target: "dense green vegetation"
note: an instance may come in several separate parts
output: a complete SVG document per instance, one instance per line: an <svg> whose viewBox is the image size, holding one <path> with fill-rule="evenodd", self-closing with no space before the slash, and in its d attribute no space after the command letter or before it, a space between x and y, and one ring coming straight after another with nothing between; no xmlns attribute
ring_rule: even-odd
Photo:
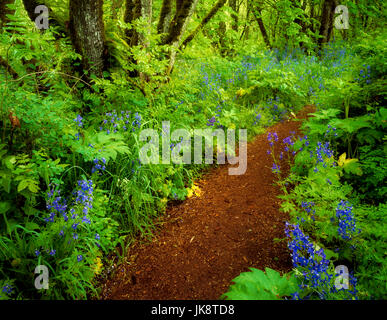
<svg viewBox="0 0 387 320"><path fill-rule="evenodd" d="M0 299L83 299L98 296L97 276L111 263L109 253L120 255L138 237L151 237L156 218L163 215L168 201L185 200L194 180L209 166L176 164L144 165L139 159L139 151L143 144L139 139L139 131L148 128L163 131L162 121L170 121L171 130L182 128L247 129L250 140L278 121L283 121L308 104L316 105L315 115L303 124L304 137L296 137L291 132L281 159L274 159L273 171L282 187L282 210L292 218L286 230L294 264L293 273L281 276L273 270L255 271L240 276L224 297L242 299L306 298L315 299L385 299L387 293L386 234L387 223L386 192L386 58L385 6L382 1L343 1L351 13L349 30L335 30L333 26L335 1L175 1L143 1L51 0L37 1L2 1L0 8L0 285ZM50 29L38 31L28 9L43 3L50 8ZM50 271L50 290L35 290L33 273L37 265L47 265ZM349 290L334 290L336 265L346 265L351 272ZM82 26L81 7L86 12L90 3L101 9L96 21ZM291 175L281 175L281 160L291 162ZM279 147L272 131L268 138L268 149ZM82 34L98 37L91 42L82 38ZM251 290L256 286L264 288L261 295ZM179 141L172 141L171 149L180 148ZM94 27L102 22L103 28L93 33ZM99 50L96 44L101 40L105 44Z"/></svg>

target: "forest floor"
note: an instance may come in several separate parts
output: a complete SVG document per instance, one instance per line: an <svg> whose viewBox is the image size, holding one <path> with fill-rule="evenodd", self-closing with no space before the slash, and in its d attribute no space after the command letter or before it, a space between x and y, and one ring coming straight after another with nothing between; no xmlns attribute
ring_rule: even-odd
<svg viewBox="0 0 387 320"><path fill-rule="evenodd" d="M289 135L290 131L298 131L303 119L313 110L313 106L307 106L297 114L296 120L284 121L268 128L265 133L257 136L247 147L247 170L244 175L228 175L229 165L223 165L211 170L195 183L201 190L200 196L194 196L177 205L168 208L161 224L152 240L145 242L138 241L130 247L122 264L118 266L110 278L102 284L101 299L192 300L215 300L228 290L232 280L242 272L248 271L249 266L260 269L268 267L281 272L289 272L292 267L286 241L276 241L285 238L284 225L289 215L279 211L280 201L277 197L280 193L280 188L275 183L275 177L271 170L272 164L272 156L267 154L268 147L267 132L277 132L280 142ZM281 166L281 170L289 171L289 167Z"/></svg>

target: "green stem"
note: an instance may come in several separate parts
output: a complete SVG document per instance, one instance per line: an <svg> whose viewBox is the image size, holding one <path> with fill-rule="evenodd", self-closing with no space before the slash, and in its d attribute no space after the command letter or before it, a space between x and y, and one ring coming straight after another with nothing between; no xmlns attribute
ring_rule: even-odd
<svg viewBox="0 0 387 320"><path fill-rule="evenodd" d="M5 211L3 214L3 215L6 226L7 232L10 236L11 234L11 233L10 229L6 215Z"/></svg>

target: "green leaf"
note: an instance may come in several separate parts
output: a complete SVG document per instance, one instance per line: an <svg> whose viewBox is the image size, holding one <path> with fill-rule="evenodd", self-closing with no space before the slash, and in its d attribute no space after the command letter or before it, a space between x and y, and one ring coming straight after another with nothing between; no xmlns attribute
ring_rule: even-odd
<svg viewBox="0 0 387 320"><path fill-rule="evenodd" d="M7 168L12 170L14 165L16 161L16 157L14 156L9 156L4 159L4 163Z"/></svg>
<svg viewBox="0 0 387 320"><path fill-rule="evenodd" d="M25 224L25 228L31 230L36 230L40 228L38 224L32 222L28 222Z"/></svg>
<svg viewBox="0 0 387 320"><path fill-rule="evenodd" d="M7 213L7 212L11 207L11 203L7 201L4 202L3 200L1 203L0 201L0 214L2 214Z"/></svg>
<svg viewBox="0 0 387 320"><path fill-rule="evenodd" d="M28 184L28 180L26 179L24 180L22 180L19 184L17 190L19 192L20 192L26 188L27 188Z"/></svg>
<svg viewBox="0 0 387 320"><path fill-rule="evenodd" d="M250 272L246 272L242 273L232 281L235 283L231 285L229 291L221 296L223 298L233 300L279 300L286 296L289 296L298 290L297 281L294 276L285 275L281 276L279 272L269 268L265 268L265 272L254 268L250 268Z"/></svg>
<svg viewBox="0 0 387 320"><path fill-rule="evenodd" d="M30 183L28 185L28 189L33 193L37 193L40 189L38 185L37 185L35 181L30 180Z"/></svg>
<svg viewBox="0 0 387 320"><path fill-rule="evenodd" d="M5 192L10 193L11 187L11 181L12 181L10 176L6 175L4 175L2 179L2 185L5 191Z"/></svg>

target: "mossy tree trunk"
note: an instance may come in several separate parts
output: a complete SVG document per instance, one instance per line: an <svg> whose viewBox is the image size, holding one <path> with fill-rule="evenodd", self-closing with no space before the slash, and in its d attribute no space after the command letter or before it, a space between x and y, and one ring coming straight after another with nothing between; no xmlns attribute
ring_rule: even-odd
<svg viewBox="0 0 387 320"><path fill-rule="evenodd" d="M152 12L152 0L126 0L126 3L124 19L125 22L133 24L136 20L142 18L146 20L147 26L145 32L139 32L134 28L128 29L126 32L126 40L130 47L139 45L145 48L149 46L149 37L151 32ZM135 68L134 70L129 72L130 77L137 77L139 76L144 79L147 77L142 73L139 73ZM134 57L129 57L129 62L135 65L138 63Z"/></svg>
<svg viewBox="0 0 387 320"><path fill-rule="evenodd" d="M310 21L311 20L307 19L308 16L306 11L307 1L307 0L302 1L302 2L299 0L293 0L293 6L299 10L299 12L302 12L302 14L299 14L294 21L296 23L300 26L301 33L303 34L307 34L307 25ZM304 47L304 42L301 41L299 44L300 44L300 47Z"/></svg>
<svg viewBox="0 0 387 320"><path fill-rule="evenodd" d="M125 23L132 23L141 16L141 0L126 0L126 2L124 18ZM126 40L129 45L130 46L134 46L138 44L139 38L138 34L134 28L131 28L126 30Z"/></svg>
<svg viewBox="0 0 387 320"><path fill-rule="evenodd" d="M157 29L158 34L164 34L169 32L169 26L171 21L173 6L173 1L171 0L163 0L160 16L158 24Z"/></svg>
<svg viewBox="0 0 387 320"><path fill-rule="evenodd" d="M337 4L336 0L325 0L322 7L322 12L320 20L320 24L319 35L322 37L318 39L318 44L320 49L324 43L328 43L330 41L333 31L334 15L334 11L337 5Z"/></svg>
<svg viewBox="0 0 387 320"><path fill-rule="evenodd" d="M198 0L184 0L182 1L176 0L176 13L170 24L170 30L168 36L164 39L164 44L168 44L171 45L171 51L169 57L169 63L166 72L168 76L171 72L174 65L177 53L178 48L182 37L185 31L190 18L195 10Z"/></svg>
<svg viewBox="0 0 387 320"><path fill-rule="evenodd" d="M124 0L112 0L111 11L112 9L112 18L113 20L117 20L118 18L118 13L122 6L124 2Z"/></svg>
<svg viewBox="0 0 387 320"><path fill-rule="evenodd" d="M239 14L239 7L237 1L238 0L229 0L229 6L232 8L235 13L232 14L233 18L232 29L237 32L238 32Z"/></svg>
<svg viewBox="0 0 387 320"><path fill-rule="evenodd" d="M227 26L225 21L220 21L219 24L218 28L219 40L218 44L219 46L219 51L222 57L224 57L226 56L228 51L227 44L225 43L225 39L224 35L225 35L227 30Z"/></svg>
<svg viewBox="0 0 387 320"><path fill-rule="evenodd" d="M126 0L126 5L125 10L124 21L127 23L132 23L136 20L142 17L147 21L148 27L144 34L141 34L133 28L127 30L126 35L127 41L130 46L135 46L140 44L144 46L147 42L147 39L150 33L151 22L152 14L152 0Z"/></svg>
<svg viewBox="0 0 387 320"><path fill-rule="evenodd" d="M139 37L140 44L146 47L150 46L149 45L149 38L151 33L152 13L152 7L153 1L151 0L141 0L141 16L145 19L147 26L144 32L145 33L140 34Z"/></svg>
<svg viewBox="0 0 387 320"><path fill-rule="evenodd" d="M250 16L252 10L253 4L251 1L246 1L246 14L245 23L239 39L242 40L248 40L249 37L250 23L251 25Z"/></svg>
<svg viewBox="0 0 387 320"><path fill-rule="evenodd" d="M260 3L258 3L253 9L253 13L255 18L257 22L263 38L265 43L268 48L270 48L272 47L270 41L267 31L262 18L262 8Z"/></svg>
<svg viewBox="0 0 387 320"><path fill-rule="evenodd" d="M168 36L164 39L164 44L169 44L171 45L175 43L180 40L186 28L188 22L197 4L198 0L176 0L176 12L174 17L170 23L169 32Z"/></svg>
<svg viewBox="0 0 387 320"><path fill-rule="evenodd" d="M219 10L224 5L227 0L218 0L212 8L208 13L202 20L201 22L195 29L183 42L180 46L179 48L180 50L184 48L199 32L211 19Z"/></svg>
<svg viewBox="0 0 387 320"><path fill-rule="evenodd" d="M70 0L69 7L70 20L69 25L72 42L75 49L82 57L83 68L95 74L100 78L104 69L104 59L105 39L103 17L103 0Z"/></svg>

